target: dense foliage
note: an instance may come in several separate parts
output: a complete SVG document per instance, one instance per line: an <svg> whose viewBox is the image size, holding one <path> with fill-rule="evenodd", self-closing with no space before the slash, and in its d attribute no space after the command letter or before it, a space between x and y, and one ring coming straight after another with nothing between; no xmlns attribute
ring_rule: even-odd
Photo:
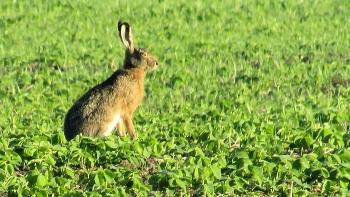
<svg viewBox="0 0 350 197"><path fill-rule="evenodd" d="M160 0L156 2L137 0L132 1L112 0L99 1L95 0L38 0L16 1L4 0L0 4L0 195L13 196L192 196L350 196L350 114L349 110L350 96L350 1L310 1L228 0L205 2ZM65 114L75 100L96 84L102 82L120 66L124 57L124 47L117 36L117 22L121 19L129 22L132 28L136 45L147 49L160 60L159 70L147 73L145 99L133 117L139 138L133 141L128 137L120 138L116 134L106 138L90 138L79 136L69 142L65 140L62 128Z"/></svg>

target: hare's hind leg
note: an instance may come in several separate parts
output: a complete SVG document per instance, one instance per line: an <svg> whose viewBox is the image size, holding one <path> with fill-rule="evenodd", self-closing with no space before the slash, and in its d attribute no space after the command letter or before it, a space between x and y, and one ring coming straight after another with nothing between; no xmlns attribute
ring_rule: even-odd
<svg viewBox="0 0 350 197"><path fill-rule="evenodd" d="M117 130L118 134L120 137L124 137L125 136L125 132L123 123L123 119L121 118L120 118L118 123L117 124Z"/></svg>
<svg viewBox="0 0 350 197"><path fill-rule="evenodd" d="M132 115L125 115L123 119L124 119L126 127L127 127L128 131L128 134L129 132L131 138L133 139L137 137L134 126L132 120Z"/></svg>

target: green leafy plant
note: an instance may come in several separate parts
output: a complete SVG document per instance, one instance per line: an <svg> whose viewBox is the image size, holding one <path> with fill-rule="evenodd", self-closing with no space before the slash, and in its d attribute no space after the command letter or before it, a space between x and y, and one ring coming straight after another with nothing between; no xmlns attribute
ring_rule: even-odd
<svg viewBox="0 0 350 197"><path fill-rule="evenodd" d="M207 2L162 0L155 2L137 0L133 1L30 0L26 1L0 1L0 196L291 196L350 196L350 143L349 122L350 46L349 1L231 1L227 0ZM108 137L90 138L79 135L67 143L62 128L64 116L75 100L89 89L107 78L122 64L124 52L116 32L118 19L130 22L139 45L147 47L160 61L158 71L147 73L144 100L135 114L135 126L139 136L135 140L114 135Z"/></svg>

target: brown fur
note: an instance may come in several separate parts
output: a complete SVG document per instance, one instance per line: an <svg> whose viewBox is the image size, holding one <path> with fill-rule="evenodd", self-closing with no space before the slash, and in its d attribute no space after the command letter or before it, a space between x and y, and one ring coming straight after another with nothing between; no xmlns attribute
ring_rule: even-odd
<svg viewBox="0 0 350 197"><path fill-rule="evenodd" d="M119 35L122 41L127 48L125 53L124 66L116 71L105 81L92 88L79 99L75 103L68 112L65 118L64 127L65 139L70 140L80 133L86 136L95 137L105 135L109 135L113 129L116 125L119 136L125 136L124 123L132 139L136 137L136 132L132 121L132 117L134 112L142 101L144 89L144 79L146 70L151 70L157 67L158 63L157 59L143 49L138 48L134 48L131 31L128 23L119 21L118 25ZM119 122L117 117L118 113L120 115Z"/></svg>

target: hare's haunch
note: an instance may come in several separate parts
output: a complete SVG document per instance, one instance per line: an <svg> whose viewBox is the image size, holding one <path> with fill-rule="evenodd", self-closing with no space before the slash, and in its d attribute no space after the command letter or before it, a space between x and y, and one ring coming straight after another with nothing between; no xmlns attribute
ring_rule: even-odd
<svg viewBox="0 0 350 197"><path fill-rule="evenodd" d="M122 42L126 47L125 56L123 66L112 74L108 79L92 88L76 101L66 115L64 123L64 133L67 140L70 140L80 133L86 136L94 137L97 136L107 136L111 134L116 126L119 136L125 136L124 123L132 139L136 137L135 129L132 121L132 117L134 112L141 102L143 97L145 71L157 68L158 64L158 60L144 49L134 47L131 29L128 23L119 21L118 26L119 35Z"/></svg>

